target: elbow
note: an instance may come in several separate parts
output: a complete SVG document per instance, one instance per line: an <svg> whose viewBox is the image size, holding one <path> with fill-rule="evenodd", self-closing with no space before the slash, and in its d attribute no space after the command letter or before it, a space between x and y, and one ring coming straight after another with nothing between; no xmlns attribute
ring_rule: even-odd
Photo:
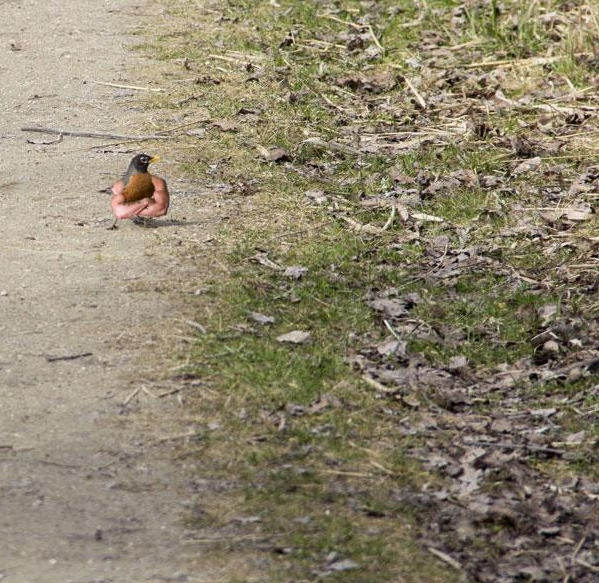
<svg viewBox="0 0 599 583"><path fill-rule="evenodd" d="M127 215L127 209L123 208L118 208L114 209L114 214L116 219L121 220L128 218Z"/></svg>

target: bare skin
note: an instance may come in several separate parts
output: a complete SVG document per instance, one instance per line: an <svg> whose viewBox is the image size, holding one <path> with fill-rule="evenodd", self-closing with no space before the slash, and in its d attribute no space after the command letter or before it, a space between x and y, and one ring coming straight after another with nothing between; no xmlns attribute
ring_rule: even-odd
<svg viewBox="0 0 599 583"><path fill-rule="evenodd" d="M125 198L123 194L125 187L123 180L116 181L112 188L111 207L117 220L131 219L135 217L147 218L165 216L168 210L170 199L166 183L163 179L153 175L152 180L155 190L153 196L141 200L133 203L126 203Z"/></svg>

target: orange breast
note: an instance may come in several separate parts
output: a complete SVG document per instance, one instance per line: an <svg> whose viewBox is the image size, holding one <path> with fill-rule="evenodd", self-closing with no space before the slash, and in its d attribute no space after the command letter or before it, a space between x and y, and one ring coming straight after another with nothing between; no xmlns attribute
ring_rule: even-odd
<svg viewBox="0 0 599 583"><path fill-rule="evenodd" d="M134 174L130 179L123 193L126 203L132 203L153 195L155 189L153 184L151 174L147 173L141 173L139 174Z"/></svg>

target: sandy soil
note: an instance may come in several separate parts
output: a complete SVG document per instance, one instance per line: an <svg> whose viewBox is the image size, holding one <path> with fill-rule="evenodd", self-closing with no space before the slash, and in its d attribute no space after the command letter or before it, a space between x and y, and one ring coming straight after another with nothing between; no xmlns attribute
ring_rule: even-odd
<svg viewBox="0 0 599 583"><path fill-rule="evenodd" d="M56 137L21 132L21 125L35 125L141 134L149 116L128 91L92 84L92 80L136 83L130 59L144 60L125 49L144 19L161 8L128 0L93 2L81 0L0 0L0 83L2 122L0 129L0 215L2 227L0 261L0 580L18 583L216 581L215 573L199 562L198 549L188 542L182 517L197 494L193 461L175 461L173 441L160 439L190 431L190 423L175 396L155 400L142 390L125 407L122 402L141 384L157 394L166 388L151 381L165 376L182 324L194 288L202 285L189 261L187 267L172 252L186 240L202 240L213 222L210 207L196 185L176 181L176 167L167 161L154 170L168 178L173 196L173 212L160 228L142 228L129 223L109 232L108 196L99 192L124 170L135 146L111 146L99 151L89 148L99 141L67 137L57 144L30 144L25 140L50 141ZM70 360L48 361L51 357L91 354ZM185 284L166 285L171 278Z"/></svg>

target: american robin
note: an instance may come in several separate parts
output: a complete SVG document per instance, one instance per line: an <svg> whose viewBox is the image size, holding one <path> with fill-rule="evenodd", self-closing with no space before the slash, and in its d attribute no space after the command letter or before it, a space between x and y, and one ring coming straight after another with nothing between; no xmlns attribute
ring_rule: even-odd
<svg viewBox="0 0 599 583"><path fill-rule="evenodd" d="M137 217L143 218L164 216L168 211L170 199L166 182L161 178L148 173L148 165L160 159L157 157L152 157L146 154L139 154L132 159L122 180L117 181L112 187L111 207L116 218L111 228L116 228L116 224L119 219L131 219Z"/></svg>

